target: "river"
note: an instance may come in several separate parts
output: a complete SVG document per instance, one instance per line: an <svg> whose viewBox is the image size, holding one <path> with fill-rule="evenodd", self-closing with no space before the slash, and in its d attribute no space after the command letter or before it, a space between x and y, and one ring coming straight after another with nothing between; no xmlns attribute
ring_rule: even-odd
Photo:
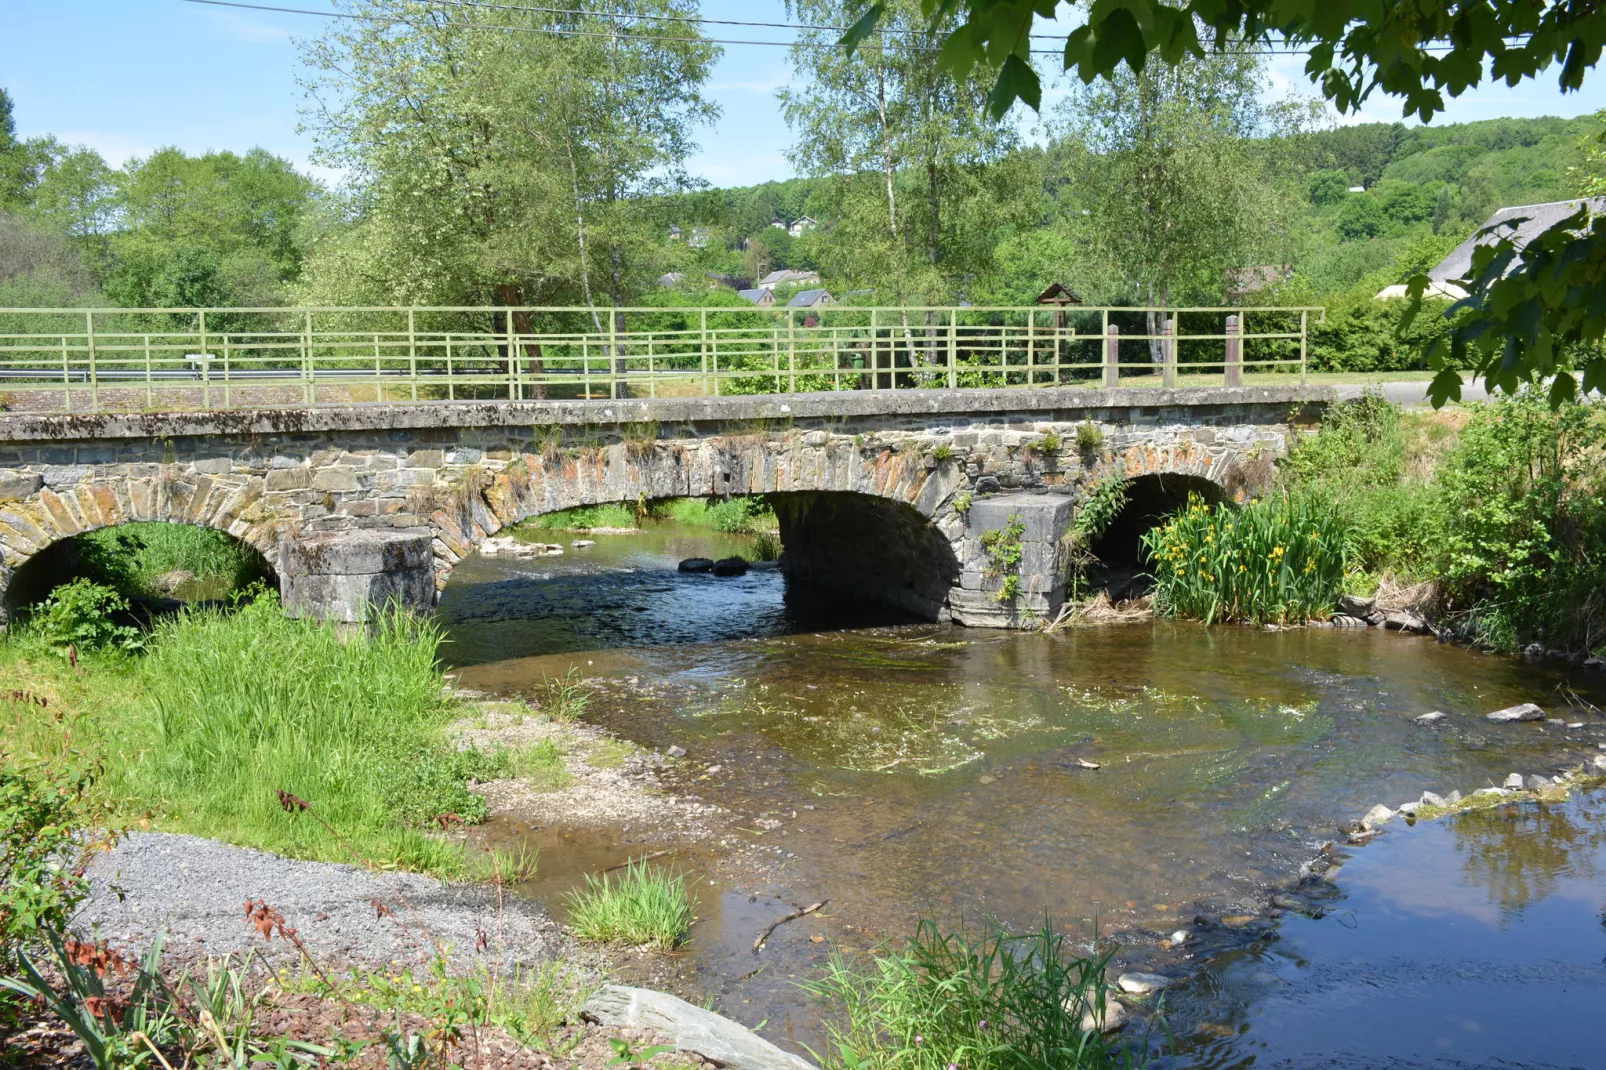
<svg viewBox="0 0 1606 1070"><path fill-rule="evenodd" d="M682 851L675 862L698 877L699 917L683 966L689 988L781 1043L818 1043L814 1013L794 985L834 947L856 950L909 931L918 916L1033 926L1046 914L1071 934L1106 936L1122 962L1195 978L1167 995L1180 1065L1483 1066L1482 1042L1513 1066L1575 1066L1593 1026L1577 999L1606 996L1600 866L1606 863L1606 817L1598 800L1523 804L1392 832L1365 848L1332 847L1340 866L1318 920L1267 917L1268 900L1371 805L1499 784L1509 772L1549 774L1606 743L1606 719L1579 703L1606 700L1584 677L1423 639L1369 630L1217 628L1163 621L1027 635L915 623L794 587L772 566L730 579L676 572L680 558L746 552L751 538L662 525L544 558L479 557L460 564L440 603L451 657L468 686L515 695L574 669L604 682L586 717L648 748L686 747L698 794L749 819L740 832L772 865L733 874L713 851ZM582 873L641 852L643 844L544 830L540 895L554 899ZM777 931L760 962L750 951L754 932L796 906L827 898L828 911ZM1483 712L1535 700L1571 724L1489 725ZM1504 1015L1510 1029L1439 1026L1437 1017ZM1451 714L1444 726L1425 729L1411 719L1432 709ZM1181 948L1164 946L1178 927L1193 935Z"/></svg>

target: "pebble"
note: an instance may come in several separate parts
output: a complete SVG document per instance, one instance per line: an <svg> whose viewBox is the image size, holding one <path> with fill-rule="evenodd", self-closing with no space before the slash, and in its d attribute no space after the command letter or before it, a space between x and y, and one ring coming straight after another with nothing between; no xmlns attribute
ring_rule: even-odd
<svg viewBox="0 0 1606 1070"><path fill-rule="evenodd" d="M1463 798L1462 793L1458 790L1452 790L1449 794L1445 796L1445 804L1452 805L1459 803Z"/></svg>
<svg viewBox="0 0 1606 1070"><path fill-rule="evenodd" d="M1479 789L1474 792L1474 796L1492 795L1507 795L1510 789L1499 787L1488 787Z"/></svg>
<svg viewBox="0 0 1606 1070"><path fill-rule="evenodd" d="M1543 776L1535 775L1529 775L1524 782L1525 787L1531 791L1541 791L1551 786L1551 781Z"/></svg>
<svg viewBox="0 0 1606 1070"><path fill-rule="evenodd" d="M723 766L718 764L707 767L706 773L710 775L719 774L722 770Z"/></svg>
<svg viewBox="0 0 1606 1070"><path fill-rule="evenodd" d="M1122 1028L1129 1020L1129 1013L1121 1003L1112 999L1108 999L1103 1009L1102 1021L1097 1008L1089 1007L1084 1011L1081 1023L1081 1027L1084 1032L1098 1031L1104 1033L1114 1032ZM1065 1005L1068 1010L1074 1008L1073 1001L1067 1000Z"/></svg>
<svg viewBox="0 0 1606 1070"><path fill-rule="evenodd" d="M1606 773L1606 753L1593 756L1592 764L1597 772Z"/></svg>
<svg viewBox="0 0 1606 1070"><path fill-rule="evenodd" d="M1443 797L1431 791L1423 791L1420 801L1420 805L1442 808L1447 805L1447 800Z"/></svg>
<svg viewBox="0 0 1606 1070"><path fill-rule="evenodd" d="M1395 812L1383 804L1376 804L1363 816L1362 821L1363 828L1370 830L1375 826L1386 822L1395 816Z"/></svg>
<svg viewBox="0 0 1606 1070"><path fill-rule="evenodd" d="M1181 945L1187 942L1190 938L1190 934L1188 930L1179 929L1171 934L1170 939L1173 945Z"/></svg>
<svg viewBox="0 0 1606 1070"><path fill-rule="evenodd" d="M1409 802L1401 804L1396 811L1402 815L1408 817L1414 817L1421 804L1418 802Z"/></svg>
<svg viewBox="0 0 1606 1070"><path fill-rule="evenodd" d="M679 758L685 757L688 753L686 749L678 745L671 745L667 750L668 757Z"/></svg>
<svg viewBox="0 0 1606 1070"><path fill-rule="evenodd" d="M1521 774L1513 772L1506 777L1503 786L1509 789L1516 789L1521 790L1524 786L1524 780Z"/></svg>
<svg viewBox="0 0 1606 1070"><path fill-rule="evenodd" d="M1441 711L1434 711L1418 716L1413 719L1414 723L1425 726L1430 726L1438 724L1447 719L1447 715Z"/></svg>
<svg viewBox="0 0 1606 1070"><path fill-rule="evenodd" d="M1123 992L1134 995L1146 995L1164 988L1172 984L1172 979L1161 975L1143 972L1121 973L1116 982Z"/></svg>
<svg viewBox="0 0 1606 1070"><path fill-rule="evenodd" d="M1544 711L1538 706L1532 703L1524 703L1492 712L1486 715L1486 720L1496 723L1505 723L1539 721L1545 719Z"/></svg>

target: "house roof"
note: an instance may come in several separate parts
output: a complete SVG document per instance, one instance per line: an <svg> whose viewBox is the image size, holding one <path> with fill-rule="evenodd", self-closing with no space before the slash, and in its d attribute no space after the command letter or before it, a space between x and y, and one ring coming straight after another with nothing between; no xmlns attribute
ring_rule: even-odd
<svg viewBox="0 0 1606 1070"><path fill-rule="evenodd" d="M771 272L757 282L758 287L766 287L791 282L799 282L807 280L818 280L818 273L810 270L792 269L779 269Z"/></svg>
<svg viewBox="0 0 1606 1070"><path fill-rule="evenodd" d="M1480 245L1494 243L1510 235L1519 250L1539 234L1577 212L1582 200L1569 200L1503 208L1491 215L1476 233L1458 246L1427 274L1431 280L1441 283L1462 279L1471 271L1473 252ZM1587 199L1593 212L1606 212L1606 196ZM1501 226L1522 219L1515 227ZM1500 227L1493 233L1483 233L1493 227Z"/></svg>
<svg viewBox="0 0 1606 1070"><path fill-rule="evenodd" d="M1035 303L1042 304L1083 304L1083 299L1061 283L1055 281L1035 298Z"/></svg>
<svg viewBox="0 0 1606 1070"><path fill-rule="evenodd" d="M737 290L738 296L755 304L767 303L773 303L774 297L772 290L761 288Z"/></svg>
<svg viewBox="0 0 1606 1070"><path fill-rule="evenodd" d="M832 300L830 293L824 288L803 290L794 295L788 303L788 307L811 307L817 304L828 303Z"/></svg>
<svg viewBox="0 0 1606 1070"><path fill-rule="evenodd" d="M661 287L671 287L683 281L685 277L683 272L669 272L659 277L657 281Z"/></svg>

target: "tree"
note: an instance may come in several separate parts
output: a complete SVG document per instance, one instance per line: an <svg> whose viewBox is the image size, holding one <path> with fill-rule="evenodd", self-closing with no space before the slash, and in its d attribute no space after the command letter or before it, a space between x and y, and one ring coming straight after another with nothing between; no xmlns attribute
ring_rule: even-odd
<svg viewBox="0 0 1606 1070"><path fill-rule="evenodd" d="M1602 125L1600 131L1580 137L1578 148L1581 159L1579 165L1569 168L1568 177L1578 195L1585 197L1606 196L1606 108L1594 114L1594 119Z"/></svg>
<svg viewBox="0 0 1606 1070"><path fill-rule="evenodd" d="M919 0L897 0L887 7L886 31L864 39L850 55L824 47L829 31L803 31L793 52L793 65L804 82L778 92L784 115L796 138L790 156L801 171L833 179L820 196L833 227L820 241L822 268L898 302L941 302L956 299L988 264L995 227L1020 210L1019 201L1002 193L1020 173L1004 160L1016 141L1012 130L988 117L982 77L950 77L937 70L919 32ZM847 0L788 0L791 15L810 24L835 24L847 16Z"/></svg>
<svg viewBox="0 0 1606 1070"><path fill-rule="evenodd" d="M1072 94L1063 108L1069 132L1084 145L1077 183L1088 215L1089 236L1141 304L1168 306L1179 299L1208 303L1220 302L1229 272L1271 259L1284 263L1286 227L1297 208L1298 192L1272 179L1277 139L1286 129L1292 114L1282 106L1268 108L1259 102L1265 74L1257 57L1239 54L1185 62L1169 69L1151 65L1138 73L1121 72Z"/></svg>
<svg viewBox="0 0 1606 1070"><path fill-rule="evenodd" d="M1350 186L1347 172L1337 169L1322 169L1314 172L1310 177L1308 184L1308 198L1311 204L1320 207L1340 203L1347 197Z"/></svg>
<svg viewBox="0 0 1606 1070"><path fill-rule="evenodd" d="M1340 210L1337 226L1339 235L1346 241L1361 241L1377 237L1383 233L1387 223L1384 212L1376 197L1363 194L1350 197Z"/></svg>
<svg viewBox="0 0 1606 1070"><path fill-rule="evenodd" d="M1064 42L1063 65L1088 84L1124 66L1138 73L1153 59L1172 65L1232 42L1306 48L1306 72L1340 111L1353 113L1377 90L1403 101L1405 114L1431 120L1446 100L1481 84L1486 74L1515 86L1555 65L1561 90L1578 92L1606 46L1606 6L1595 0L1537 0L1533 3L1462 4L1457 0L1380 4L1346 0L1314 5L1268 0L1186 0L1094 0ZM1439 371L1431 391L1435 404L1460 394L1454 360L1476 353L1475 373L1499 389L1515 389L1537 378L1551 377L1551 398L1558 403L1577 394L1579 365L1584 391L1606 389L1606 219L1583 210L1519 250L1507 234L1475 258L1468 299L1451 308L1457 320L1452 343L1430 357ZM1017 99L1036 109L1041 103L1041 81L1030 63L1035 23L1057 16L1059 0L921 0L923 13L941 45L941 63L962 78L984 62L998 71L988 100L994 116L1003 116ZM888 0L854 0L851 11L859 16L842 38L844 53L862 43L892 11ZM1430 282L1420 275L1410 283L1418 301Z"/></svg>

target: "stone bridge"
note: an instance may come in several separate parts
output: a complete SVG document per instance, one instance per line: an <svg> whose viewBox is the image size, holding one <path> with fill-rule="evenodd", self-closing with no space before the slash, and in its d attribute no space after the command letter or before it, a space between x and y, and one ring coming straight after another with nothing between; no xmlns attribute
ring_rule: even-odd
<svg viewBox="0 0 1606 1070"><path fill-rule="evenodd" d="M869 392L683 399L425 404L226 413L0 414L0 584L15 607L14 579L52 545L89 530L132 521L176 522L220 528L257 549L278 571L286 605L294 611L350 620L370 601L389 599L429 607L457 564L485 538L524 519L573 506L684 497L768 494L780 519L784 566L794 578L905 609L926 619L1010 627L1057 611L1064 592L1067 530L1081 495L1103 478L1132 480L1127 527L1183 502L1188 491L1241 499L1267 482L1295 427L1330 400L1326 388L1078 388ZM1001 600L1006 578L982 538L1020 519L1019 595Z"/></svg>

